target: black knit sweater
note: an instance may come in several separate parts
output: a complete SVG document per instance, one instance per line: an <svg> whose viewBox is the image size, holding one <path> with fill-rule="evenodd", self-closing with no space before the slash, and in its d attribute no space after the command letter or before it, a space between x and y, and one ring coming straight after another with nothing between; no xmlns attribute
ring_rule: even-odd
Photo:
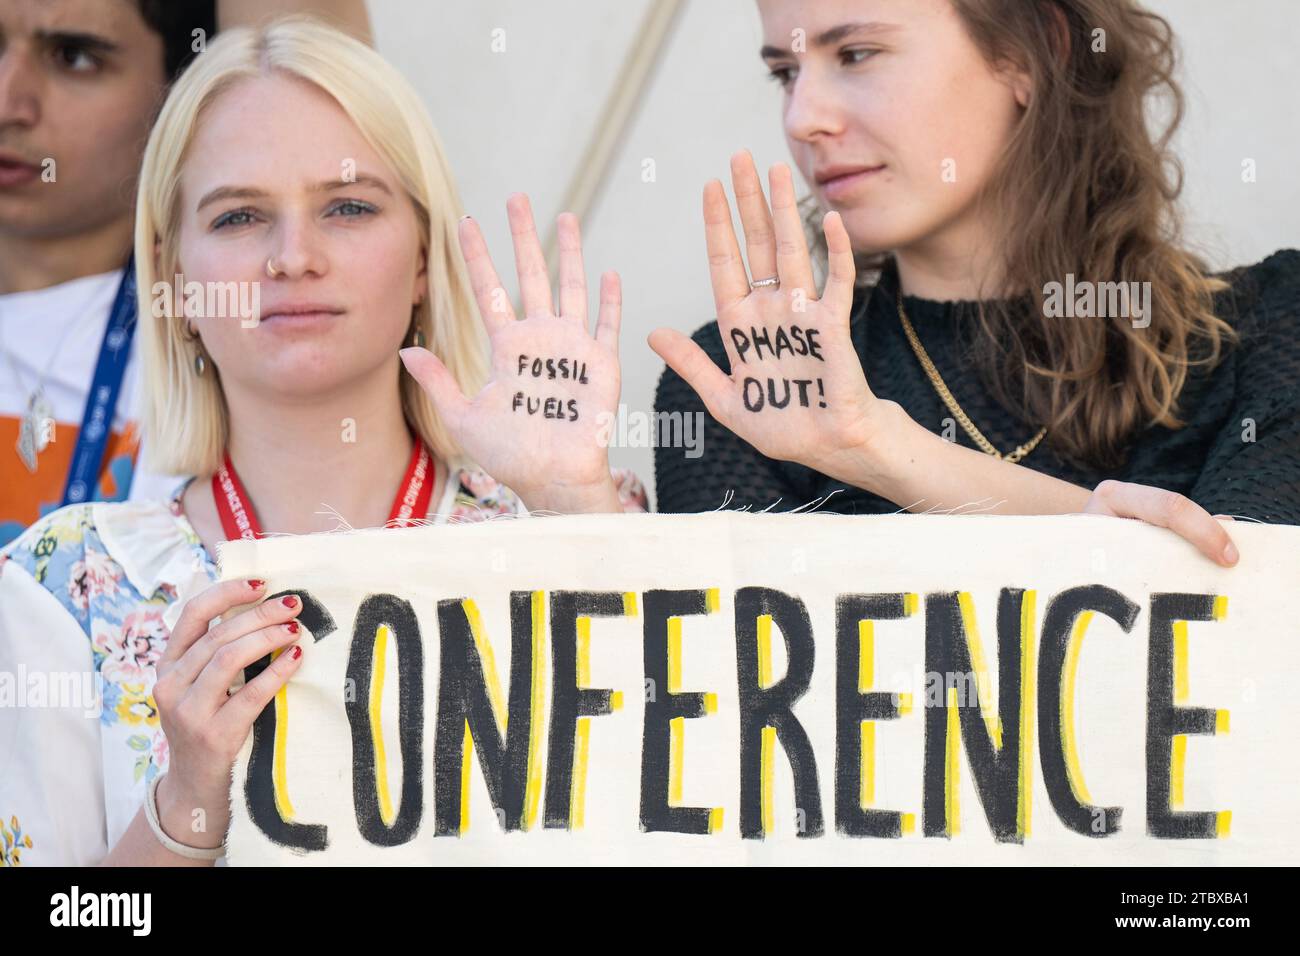
<svg viewBox="0 0 1300 956"><path fill-rule="evenodd" d="M1300 251L1281 250L1255 266L1239 268L1223 276L1232 286L1216 296L1216 313L1237 328L1242 340L1213 371L1193 366L1178 405L1183 428L1148 427L1134 439L1123 466L1108 473L1068 462L1053 451L1049 438L1024 459L1023 465L1090 489L1110 477L1182 492L1210 511L1275 523L1300 524ZM770 460L709 416L697 394L669 368L658 383L656 412L704 413L702 454L690 459L683 448L657 447L655 454L658 509L663 512L701 512L720 508L785 511L835 492L818 510L850 514L893 513L899 505L795 463ZM851 335L871 389L878 397L898 402L914 420L939 433L949 413L923 371L902 330L894 300L892 275L888 269L878 285L860 291L854 302ZM1030 439L1038 429L1021 422L993 399L969 361L965 343L974 303L941 302L904 297L905 308L919 338L961 407L996 448L1005 452ZM715 320L692 335L725 373L730 368ZM964 430L956 428L956 441L974 448Z"/></svg>

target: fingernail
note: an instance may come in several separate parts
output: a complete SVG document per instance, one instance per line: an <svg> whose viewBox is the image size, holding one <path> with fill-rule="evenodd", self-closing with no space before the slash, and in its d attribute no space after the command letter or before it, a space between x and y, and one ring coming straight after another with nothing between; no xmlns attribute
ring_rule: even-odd
<svg viewBox="0 0 1300 956"><path fill-rule="evenodd" d="M1223 551L1223 556L1226 562L1230 564L1235 564L1239 558L1239 552L1235 545L1230 541L1225 547Z"/></svg>
<svg viewBox="0 0 1300 956"><path fill-rule="evenodd" d="M293 634L297 634L301 628L297 620L292 620L287 622L285 626L289 633Z"/></svg>
<svg viewBox="0 0 1300 956"><path fill-rule="evenodd" d="M247 583L251 590L259 590L264 587L266 581L259 579L249 579Z"/></svg>
<svg viewBox="0 0 1300 956"><path fill-rule="evenodd" d="M282 604L290 609L298 606L298 598L292 594L282 599Z"/></svg>
<svg viewBox="0 0 1300 956"><path fill-rule="evenodd" d="M302 651L301 647L295 645L290 652L291 659L295 661L301 658Z"/></svg>

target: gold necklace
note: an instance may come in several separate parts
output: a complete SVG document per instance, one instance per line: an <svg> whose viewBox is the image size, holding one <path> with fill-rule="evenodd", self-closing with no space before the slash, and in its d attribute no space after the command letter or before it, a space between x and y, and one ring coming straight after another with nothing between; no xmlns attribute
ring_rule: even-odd
<svg viewBox="0 0 1300 956"><path fill-rule="evenodd" d="M1047 434L1047 426L1042 427L1032 439L1005 455L999 452L978 429L957 402L919 340L904 310L901 285L897 297L897 308L905 334L922 367L934 388L946 406L970 437L981 450L994 457L1015 464L1032 452Z"/></svg>

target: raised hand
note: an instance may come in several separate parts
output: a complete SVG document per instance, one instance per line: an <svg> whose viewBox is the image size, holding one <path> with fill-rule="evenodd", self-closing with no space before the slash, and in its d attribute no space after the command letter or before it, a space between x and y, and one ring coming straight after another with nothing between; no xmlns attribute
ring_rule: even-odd
<svg viewBox="0 0 1300 956"><path fill-rule="evenodd" d="M616 413L620 392L618 341L621 310L621 287L617 272L602 275L599 312L594 335L589 331L586 286L578 221L571 213L558 218L560 299L557 311L528 198L516 193L507 201L524 317L517 320L476 222L467 217L459 225L459 239L491 349L490 380L471 400L439 359L426 349L407 348L401 354L408 370L425 389L462 449L493 477L517 493L529 509L565 512L621 511L604 438Z"/></svg>
<svg viewBox="0 0 1300 956"><path fill-rule="evenodd" d="M730 375L721 371L698 345L680 332L662 327L649 335L650 346L697 392L713 417L769 458L796 461L835 477L851 472L850 462L872 439L883 404L870 391L848 332L856 270L849 238L838 213L827 213L823 223L829 254L829 274L822 295L818 298L790 168L780 163L769 171L770 211L751 155L743 151L732 158L732 179L745 235L750 274L746 274L723 185L715 179L705 186L703 205L707 248L719 328L730 364Z"/></svg>

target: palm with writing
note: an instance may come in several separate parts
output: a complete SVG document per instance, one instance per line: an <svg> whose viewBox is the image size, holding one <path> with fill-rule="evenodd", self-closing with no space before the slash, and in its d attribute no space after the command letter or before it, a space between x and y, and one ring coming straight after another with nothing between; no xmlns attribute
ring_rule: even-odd
<svg viewBox="0 0 1300 956"><path fill-rule="evenodd" d="M742 260L724 187L717 179L706 184L703 204L707 247L719 329L731 368L725 374L694 341L674 329L660 328L649 336L650 346L697 392L712 416L767 457L798 462L834 477L850 473L852 460L872 439L882 404L870 391L849 333L855 270L849 238L838 213L827 213L823 225L829 253L829 273L822 295L818 297L790 168L780 163L769 171L770 211L751 154L743 151L732 158L732 179L745 235L753 288ZM780 284L761 284L774 277Z"/></svg>
<svg viewBox="0 0 1300 956"><path fill-rule="evenodd" d="M489 380L473 398L467 398L443 363L427 349L402 349L402 361L425 390L463 451L497 480L516 492L530 510L568 512L621 511L604 438L621 394L618 343L622 292L617 272L602 275L599 312L594 335L589 331L586 285L577 217L566 213L558 217L560 299L556 310L546 265L527 196L516 193L507 202L524 318L516 318L477 223L467 217L459 224L459 238L480 314L489 338L491 357Z"/></svg>

